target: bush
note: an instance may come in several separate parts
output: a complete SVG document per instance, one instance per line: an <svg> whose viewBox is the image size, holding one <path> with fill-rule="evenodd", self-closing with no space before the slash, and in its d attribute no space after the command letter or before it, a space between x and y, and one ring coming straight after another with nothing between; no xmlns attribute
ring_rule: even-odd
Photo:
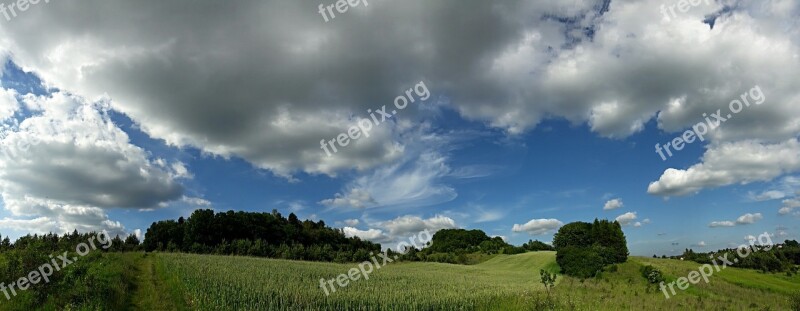
<svg viewBox="0 0 800 311"><path fill-rule="evenodd" d="M641 275L648 280L649 284L658 284L664 281L665 279L661 271L654 267L650 265L644 266L640 268Z"/></svg>
<svg viewBox="0 0 800 311"><path fill-rule="evenodd" d="M564 274L584 279L594 277L597 273L603 269L604 265L603 259L597 252L590 248L572 247L566 247L559 250L556 257L558 263Z"/></svg>

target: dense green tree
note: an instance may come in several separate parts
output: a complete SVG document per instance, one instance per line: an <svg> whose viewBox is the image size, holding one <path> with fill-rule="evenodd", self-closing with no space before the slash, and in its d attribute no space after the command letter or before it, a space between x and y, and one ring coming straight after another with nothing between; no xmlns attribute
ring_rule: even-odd
<svg viewBox="0 0 800 311"><path fill-rule="evenodd" d="M576 247L589 247L592 243L592 224L581 222L575 222L562 226L554 236L553 245L556 250L562 248L571 246Z"/></svg>
<svg viewBox="0 0 800 311"><path fill-rule="evenodd" d="M524 244L523 243L522 249L523 248L528 251L551 251L555 250L554 247L543 242L536 240L537 241L529 240L530 241Z"/></svg>
<svg viewBox="0 0 800 311"><path fill-rule="evenodd" d="M581 277L591 277L604 266L619 263L626 262L629 254L626 239L619 223L595 219L593 223L576 222L565 225L555 234L553 243L557 251L557 261L565 274ZM590 263L586 260L579 260L575 256L587 256L597 261ZM589 265L584 267L575 265Z"/></svg>
<svg viewBox="0 0 800 311"><path fill-rule="evenodd" d="M380 251L380 245L356 238L347 238L341 230L326 227L324 222L301 221L292 213L286 218L276 211L268 213L236 212L232 211L217 213L211 210L197 210L185 221L181 218L177 222L170 220L153 223L146 233L143 246L146 251L180 251L194 253L214 253L230 255L241 255L306 260L348 262L357 258L362 261L370 258L362 254L375 253Z"/></svg>

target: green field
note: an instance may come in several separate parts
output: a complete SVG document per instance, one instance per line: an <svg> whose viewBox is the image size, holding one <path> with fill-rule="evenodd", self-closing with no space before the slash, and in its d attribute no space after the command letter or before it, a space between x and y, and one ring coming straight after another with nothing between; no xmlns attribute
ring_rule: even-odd
<svg viewBox="0 0 800 311"><path fill-rule="evenodd" d="M639 275L639 266L650 263L662 270L671 281L700 267L692 262L632 257L615 272L605 272L600 279L583 281L561 275L550 299L539 281L539 269L557 271L554 252L540 252L510 256L500 255L478 265L466 266L432 263L393 263L372 274L369 280L359 280L327 297L318 285L321 278L330 279L353 268L356 264L333 264L236 257L174 254L159 254L146 259L152 266L153 281L163 288L154 290L164 297L140 307L149 309L236 310L545 310L553 308L557 310L789 310L789 296L800 291L800 278L730 268L712 277L710 284L703 283L667 300L659 290L647 290L646 280ZM171 303L167 306L160 306L167 301Z"/></svg>
<svg viewBox="0 0 800 311"><path fill-rule="evenodd" d="M361 310L792 310L789 299L800 294L800 277L729 268L712 276L709 284L701 283L667 300L658 289L649 289L638 269L643 265L652 265L662 270L670 282L699 268L700 264L674 260L631 257L627 263L618 265L616 272L605 272L598 278L584 281L559 275L557 285L549 295L539 280L539 269L558 272L554 252L536 252L517 255L497 255L480 264L468 266L434 263L391 263L371 274L368 281L361 278L327 297L319 286L320 279L331 279L357 266L353 264L339 264L240 257L159 253L98 254L62 271L59 282L40 289L44 303L34 303L34 292L25 292L0 306L0 310Z"/></svg>

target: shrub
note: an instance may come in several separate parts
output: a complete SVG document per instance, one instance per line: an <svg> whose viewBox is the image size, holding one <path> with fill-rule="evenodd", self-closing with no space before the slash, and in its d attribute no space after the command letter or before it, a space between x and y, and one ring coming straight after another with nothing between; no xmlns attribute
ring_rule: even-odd
<svg viewBox="0 0 800 311"><path fill-rule="evenodd" d="M570 247L566 247L559 250L556 257L558 263L564 274L584 279L594 277L604 266L603 258L595 251L590 248Z"/></svg>
<svg viewBox="0 0 800 311"><path fill-rule="evenodd" d="M547 290L548 294L548 296L551 290L555 285L555 283L557 279L557 275L553 273L553 274L550 273L542 269L540 271L540 280Z"/></svg>
<svg viewBox="0 0 800 311"><path fill-rule="evenodd" d="M665 280L663 275L661 271L654 267L650 265L639 268L642 275L645 279L647 279L650 284L658 284L664 281Z"/></svg>

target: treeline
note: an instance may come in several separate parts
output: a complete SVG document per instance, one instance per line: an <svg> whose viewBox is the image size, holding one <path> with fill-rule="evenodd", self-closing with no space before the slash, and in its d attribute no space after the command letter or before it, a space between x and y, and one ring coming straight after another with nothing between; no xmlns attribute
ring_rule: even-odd
<svg viewBox="0 0 800 311"><path fill-rule="evenodd" d="M275 210L270 213L238 212L231 211L216 213L212 210L196 210L188 219L168 220L153 223L146 232L143 246L146 251L179 252L202 254L234 255L263 257L283 259L335 262L359 262L369 260L371 252L377 253L381 251L381 245L356 238L347 238L341 230L327 227L323 221L314 222L307 220L301 222L293 212L287 219Z"/></svg>
<svg viewBox="0 0 800 311"><path fill-rule="evenodd" d="M712 258L724 257L727 253L727 258L735 258L739 261L733 266L740 268L759 270L763 272L769 272L780 273L785 272L789 275L798 274L798 265L800 265L800 243L793 240L787 240L782 244L778 244L769 249L762 246L757 246L751 247L754 251L744 258L739 256L736 249L725 249L710 253L697 253L690 249L686 249L681 256L672 256L671 259L680 259L692 261L702 264L712 264L711 256Z"/></svg>
<svg viewBox="0 0 800 311"><path fill-rule="evenodd" d="M61 236L56 234L28 235L18 238L13 244L7 236L0 241L0 282L7 286L39 269L42 265L56 262L61 266L64 262L58 257L68 251L66 258L76 258L73 262L48 276L48 282L41 281L25 290L16 290L16 295L9 290L10 301L6 301L5 293L0 291L0 299L5 305L4 310L63 309L101 309L112 310L124 307L125 298L132 285L126 279L126 270L132 270L132 266L120 257L109 258L111 252L136 251L140 246L139 240L132 235L123 240L118 236L112 239L110 247L106 249L100 246L109 244L106 240L102 241L98 240L98 233L93 232L80 234L75 232ZM80 243L93 244L97 247L84 256L79 256L75 250Z"/></svg>
<svg viewBox="0 0 800 311"><path fill-rule="evenodd" d="M574 222L561 227L554 237L553 244L557 252L556 259L563 273L569 275L581 278L590 278L596 276L605 266L626 262L629 254L626 239L619 223L606 220L600 221L596 219L593 223L579 222Z"/></svg>
<svg viewBox="0 0 800 311"><path fill-rule="evenodd" d="M508 244L500 237L490 237L484 232L480 230L448 229L438 231L434 234L428 247L420 250L409 248L402 259L409 261L415 261L436 262L458 264L473 264L478 262L490 255L501 254L513 255L532 251L552 250L552 247L540 241L531 241L520 247Z"/></svg>

